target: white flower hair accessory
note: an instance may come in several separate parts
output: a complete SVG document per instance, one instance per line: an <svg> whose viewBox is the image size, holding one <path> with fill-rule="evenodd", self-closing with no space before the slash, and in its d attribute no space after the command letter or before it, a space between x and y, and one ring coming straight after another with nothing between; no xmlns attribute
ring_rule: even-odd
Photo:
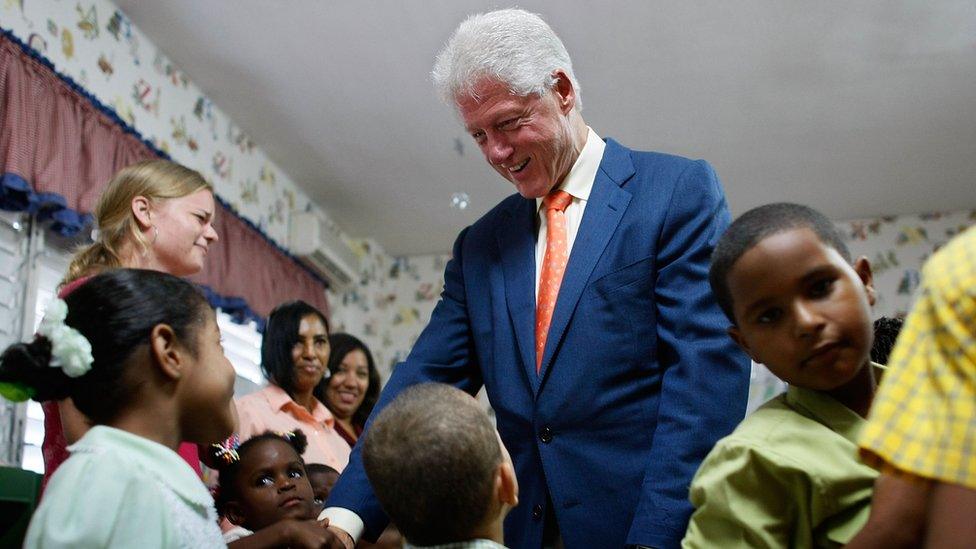
<svg viewBox="0 0 976 549"><path fill-rule="evenodd" d="M48 305L37 333L47 338L52 343L50 367L60 367L68 377L76 378L82 376L91 369L93 361L91 344L79 331L65 324L68 308L66 302L61 299L54 299Z"/></svg>

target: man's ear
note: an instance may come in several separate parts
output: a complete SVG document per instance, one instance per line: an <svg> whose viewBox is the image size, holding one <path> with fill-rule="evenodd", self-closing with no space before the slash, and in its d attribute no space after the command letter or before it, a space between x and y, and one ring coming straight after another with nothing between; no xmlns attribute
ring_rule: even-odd
<svg viewBox="0 0 976 549"><path fill-rule="evenodd" d="M497 467L495 475L495 496L497 500L503 504L513 507L518 506L518 484L516 475L513 467L510 461L502 461Z"/></svg>
<svg viewBox="0 0 976 549"><path fill-rule="evenodd" d="M864 256L860 256L855 261L853 265L854 270L858 275L866 290L869 304L874 307L876 300L876 291L873 282L873 272L869 260Z"/></svg>
<svg viewBox="0 0 976 549"><path fill-rule="evenodd" d="M150 353L155 364L163 376L173 381L177 381L186 375L186 351L179 346L176 335L172 328L165 324L158 324L152 330L150 336Z"/></svg>
<svg viewBox="0 0 976 549"><path fill-rule="evenodd" d="M734 325L728 327L727 332L728 334L743 352L744 352L755 362L761 362L757 360L750 347L741 333L738 327Z"/></svg>
<svg viewBox="0 0 976 549"><path fill-rule="evenodd" d="M560 111L565 115L574 109L577 97L575 88L570 78L563 69L558 69L553 71L552 75L556 80L554 87L555 94L559 105Z"/></svg>
<svg viewBox="0 0 976 549"><path fill-rule="evenodd" d="M227 520L232 523L239 526L243 525L244 519L243 511L240 505L237 501L228 501L224 508L224 515Z"/></svg>
<svg viewBox="0 0 976 549"><path fill-rule="evenodd" d="M141 230L147 230L152 226L151 213L152 208L149 199L140 195L134 197L131 202L131 210Z"/></svg>

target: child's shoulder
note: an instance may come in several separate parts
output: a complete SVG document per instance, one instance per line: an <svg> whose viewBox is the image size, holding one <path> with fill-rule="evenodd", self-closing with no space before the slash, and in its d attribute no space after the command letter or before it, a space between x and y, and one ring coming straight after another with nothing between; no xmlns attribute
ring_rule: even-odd
<svg viewBox="0 0 976 549"><path fill-rule="evenodd" d="M155 494L151 497L158 497L158 483L153 480L154 471L148 470L143 456L136 455L124 447L88 443L86 437L70 448L71 455L52 476L48 489L48 493L61 492L66 494L83 493L89 491L98 495L96 502L116 506L120 500L135 501L143 501L147 498L132 498L132 494ZM88 490L95 486L98 490Z"/></svg>
<svg viewBox="0 0 976 549"><path fill-rule="evenodd" d="M49 543L65 542L63 546L99 546L130 541L136 545L150 536L164 537L164 528L153 526L162 524L165 512L154 484L126 455L115 452L75 451L53 475L45 491L45 495L32 520L29 546L43 546Z"/></svg>
<svg viewBox="0 0 976 549"><path fill-rule="evenodd" d="M733 432L716 443L713 453L720 452L748 452L758 455L765 455L786 462L802 463L808 461L811 455L811 448L815 448L826 439L840 436L825 425L797 410L790 402L786 394L781 394L762 405L755 411L743 419Z"/></svg>
<svg viewBox="0 0 976 549"><path fill-rule="evenodd" d="M99 492L119 490L124 492L130 483L138 482L142 478L144 473L139 465L125 449L92 443L87 436L69 448L70 456L59 468L51 478L49 489L55 489L60 483L81 482L99 487Z"/></svg>
<svg viewBox="0 0 976 549"><path fill-rule="evenodd" d="M198 480L195 474L175 451L162 445L139 436L121 430L103 426L95 426L79 442L69 447L71 455L53 476L48 487L48 492L56 490L69 494L97 485L99 496L117 505L120 498L137 505L148 502L153 507L158 506L159 493L163 490L163 484L178 484Z"/></svg>
<svg viewBox="0 0 976 549"><path fill-rule="evenodd" d="M798 424L803 425L808 419L797 411L790 403L786 393L782 393L766 402L742 420L730 436L740 438L767 440L778 435L783 428L791 428Z"/></svg>

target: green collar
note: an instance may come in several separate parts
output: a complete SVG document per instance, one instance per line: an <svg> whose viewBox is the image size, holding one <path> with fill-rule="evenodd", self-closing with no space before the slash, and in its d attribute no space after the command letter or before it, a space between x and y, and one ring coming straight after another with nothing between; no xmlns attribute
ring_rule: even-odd
<svg viewBox="0 0 976 549"><path fill-rule="evenodd" d="M857 446L860 432L866 420L831 396L819 391L790 385L786 394L786 400L788 405L800 413L823 424L849 441ZM877 374L883 373L886 367L871 361L871 366L875 368Z"/></svg>

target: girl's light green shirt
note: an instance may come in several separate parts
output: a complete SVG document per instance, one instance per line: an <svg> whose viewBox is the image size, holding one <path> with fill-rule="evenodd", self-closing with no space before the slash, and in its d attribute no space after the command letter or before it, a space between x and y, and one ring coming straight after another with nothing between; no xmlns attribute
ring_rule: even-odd
<svg viewBox="0 0 976 549"><path fill-rule="evenodd" d="M105 426L95 426L69 449L71 456L55 473L48 484L39 507L31 520L24 547L41 549L91 547L117 548L224 547L217 522L212 497L200 479L180 456L169 448L125 431Z"/></svg>

